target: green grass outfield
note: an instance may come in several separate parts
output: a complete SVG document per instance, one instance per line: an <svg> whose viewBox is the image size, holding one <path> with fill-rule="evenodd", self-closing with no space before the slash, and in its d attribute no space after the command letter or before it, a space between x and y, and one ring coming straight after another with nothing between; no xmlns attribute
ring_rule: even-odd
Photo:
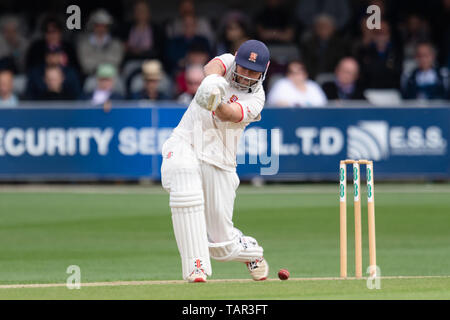
<svg viewBox="0 0 450 320"><path fill-rule="evenodd" d="M377 260L382 276L380 290L368 290L365 280L335 280L339 273L339 209L337 185L266 186L262 187L240 186L235 205L235 225L247 234L255 237L265 249L265 256L271 267L269 277L272 281L260 282L247 281L249 276L244 264L235 262L221 263L213 261L213 275L207 284L186 284L179 281L182 272L172 228L167 194L158 187L88 186L22 187L0 186L0 299L450 299L450 189L449 184L377 184L375 190L377 250ZM69 291L64 285L68 276L65 271L69 265L79 265L83 284L103 282ZM349 195L348 217L349 243L349 275L354 275L352 202ZM368 266L366 207L363 201L363 265ZM292 279L285 281L276 280L279 268L286 268L290 271ZM6 286L40 284L36 287L11 288ZM237 279L233 281L218 281L221 279Z"/></svg>

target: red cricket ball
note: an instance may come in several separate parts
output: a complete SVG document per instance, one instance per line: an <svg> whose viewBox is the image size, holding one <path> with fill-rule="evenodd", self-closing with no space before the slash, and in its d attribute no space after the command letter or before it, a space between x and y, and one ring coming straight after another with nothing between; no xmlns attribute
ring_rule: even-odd
<svg viewBox="0 0 450 320"><path fill-rule="evenodd" d="M289 278L290 274L288 270L286 269L280 269L278 273L278 276L280 280L287 280Z"/></svg>

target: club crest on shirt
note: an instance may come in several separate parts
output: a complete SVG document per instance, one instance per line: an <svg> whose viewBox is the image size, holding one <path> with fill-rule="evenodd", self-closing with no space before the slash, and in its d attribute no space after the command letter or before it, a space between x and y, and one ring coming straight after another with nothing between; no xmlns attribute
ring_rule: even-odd
<svg viewBox="0 0 450 320"><path fill-rule="evenodd" d="M228 102L228 104L230 104L237 101L238 99L239 98L235 95L232 95Z"/></svg>
<svg viewBox="0 0 450 320"><path fill-rule="evenodd" d="M254 52L251 52L248 60L252 62L256 62L256 61L258 54Z"/></svg>

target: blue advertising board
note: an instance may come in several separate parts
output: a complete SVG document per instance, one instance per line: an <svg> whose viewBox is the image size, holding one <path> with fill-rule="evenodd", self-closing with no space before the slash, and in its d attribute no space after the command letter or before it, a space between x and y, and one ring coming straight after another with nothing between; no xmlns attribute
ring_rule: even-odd
<svg viewBox="0 0 450 320"><path fill-rule="evenodd" d="M245 134L250 135L252 130L261 130L268 133L271 137L266 139L261 139L263 144L267 141L267 148L279 154L279 167L276 175L278 179L331 179L335 178L339 161L343 159L369 159L374 161L378 178L407 179L427 178L438 179L450 176L450 160L448 150L448 143L450 135L450 108L401 108L395 109L381 108L359 108L343 109L268 109L264 111L262 121L248 128ZM241 166L238 171L242 177L248 177L252 174L256 174L260 169L255 166Z"/></svg>
<svg viewBox="0 0 450 320"><path fill-rule="evenodd" d="M9 109L0 111L0 177L4 179L29 179L38 178L61 179L83 179L136 178L152 176L152 159L157 152L156 146L146 142L153 142L156 129L151 126L152 120L152 109L137 108L133 109L114 109L107 114L101 109L51 109Z"/></svg>
<svg viewBox="0 0 450 320"><path fill-rule="evenodd" d="M450 179L450 157L448 147L450 139L450 107L414 108L353 108L264 108L262 115L262 120L249 125L243 135L238 152L238 175L244 180L258 176L270 180L336 180L340 159L374 159L376 179ZM109 113L97 108L17 108L0 110L0 180L60 179L82 180L87 179L160 179L161 147L181 118L186 109L176 105L145 107L133 105L125 107L115 106Z"/></svg>

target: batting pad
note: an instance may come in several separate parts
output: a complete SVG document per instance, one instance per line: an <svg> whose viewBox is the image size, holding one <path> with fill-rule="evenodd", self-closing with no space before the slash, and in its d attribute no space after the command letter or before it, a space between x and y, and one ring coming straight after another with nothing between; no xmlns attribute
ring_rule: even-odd
<svg viewBox="0 0 450 320"><path fill-rule="evenodd" d="M200 179L195 170L177 170L171 178L170 207L171 205L173 227L176 240L182 262L182 271L184 280L188 277L195 267L200 267L205 271L207 275L211 275L211 269L206 228L206 224L204 214L204 199Z"/></svg>
<svg viewBox="0 0 450 320"><path fill-rule="evenodd" d="M177 208L172 208L172 219L175 236L182 261L182 268L183 278L186 279L197 265L197 260L201 260L201 268L205 271L207 275L211 275L211 269L210 260L207 242L206 229L206 225L204 219L203 206L193 206L195 207Z"/></svg>

